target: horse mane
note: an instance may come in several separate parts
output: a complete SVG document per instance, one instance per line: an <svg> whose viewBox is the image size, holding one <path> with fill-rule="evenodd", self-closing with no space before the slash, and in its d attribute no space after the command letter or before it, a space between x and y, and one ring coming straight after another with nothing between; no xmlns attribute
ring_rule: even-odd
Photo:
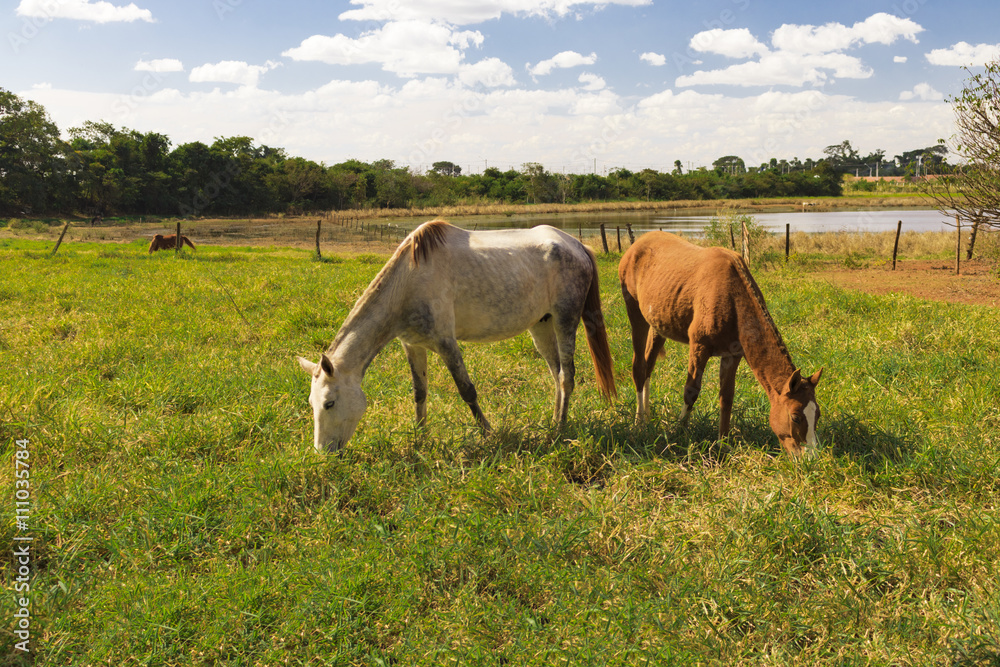
<svg viewBox="0 0 1000 667"><path fill-rule="evenodd" d="M762 292L752 276L746 263L741 256L736 255L733 263L737 269L737 273L747 289L758 315L767 325L775 339L780 353L787 359L790 364L794 367L790 354L776 325L768 309Z"/></svg>
<svg viewBox="0 0 1000 667"><path fill-rule="evenodd" d="M452 225L443 220L437 219L422 224L407 236L365 290L345 320L326 352L331 355L340 343L346 329L345 325L358 313L379 301L391 301L397 298L399 291L405 283L410 270L404 259L409 253L415 266L425 259L438 247L444 244L447 231Z"/></svg>
<svg viewBox="0 0 1000 667"><path fill-rule="evenodd" d="M420 225L408 238L408 242L414 264L419 265L420 261L426 259L433 250L444 243L447 230L451 225L443 220L437 219Z"/></svg>

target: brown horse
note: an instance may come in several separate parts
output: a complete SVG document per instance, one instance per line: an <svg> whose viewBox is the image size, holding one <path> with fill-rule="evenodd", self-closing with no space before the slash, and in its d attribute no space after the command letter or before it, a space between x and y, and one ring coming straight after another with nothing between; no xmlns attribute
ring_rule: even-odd
<svg viewBox="0 0 1000 667"><path fill-rule="evenodd" d="M161 234L156 234L151 241L148 253L163 249L175 249L177 245L177 239L175 234L165 236ZM181 238L182 245L185 244L195 251L195 246L188 237L182 235Z"/></svg>
<svg viewBox="0 0 1000 667"><path fill-rule="evenodd" d="M687 418L701 390L703 372L710 357L721 357L719 439L728 434L738 364L744 357L770 400L770 425L789 455L813 454L817 446L816 427L820 414L814 391L823 369L804 379L794 364L768 311L763 296L741 256L724 248L699 248L674 235L661 232L645 234L623 254L619 267L619 278L632 331L633 355L632 374L637 393L637 421L644 422L648 418L652 370L667 338L690 346L682 419Z"/></svg>

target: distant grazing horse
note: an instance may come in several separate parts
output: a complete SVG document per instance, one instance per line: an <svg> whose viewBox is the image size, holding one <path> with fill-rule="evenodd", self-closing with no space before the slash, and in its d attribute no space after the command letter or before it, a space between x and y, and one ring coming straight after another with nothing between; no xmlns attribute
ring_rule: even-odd
<svg viewBox="0 0 1000 667"><path fill-rule="evenodd" d="M367 406L361 387L362 377L372 360L393 338L399 338L407 355L413 381L417 424L424 423L426 412L428 349L440 355L483 432L491 428L479 405L476 390L468 374L457 341L488 342L506 339L528 329L555 382L554 420L565 423L573 389L576 333L582 315L599 389L606 399L615 394L610 353L601 307L597 268L593 253L570 235L546 225L527 230L466 231L439 220L422 224L405 239L356 304L318 364L299 357L300 366L312 376L310 402L314 415L314 444L317 451L335 451L350 439Z"/></svg>
<svg viewBox="0 0 1000 667"><path fill-rule="evenodd" d="M175 234L165 236L161 234L156 234L151 241L149 248L149 253L163 249L175 249L177 244ZM193 250L195 250L195 246L188 237L182 235L181 238L182 243L187 245Z"/></svg>
<svg viewBox="0 0 1000 667"><path fill-rule="evenodd" d="M703 372L709 357L721 356L719 438L725 437L729 431L737 367L744 356L771 403L770 424L789 455L812 454L818 445L816 426L820 413L814 391L823 369L804 380L793 362L768 311L763 296L743 259L725 248L699 248L674 235L661 232L646 233L624 253L619 266L619 278L632 331L633 355L632 373L637 395L637 421L648 419L652 370L667 338L690 346L682 419L687 418L701 390Z"/></svg>

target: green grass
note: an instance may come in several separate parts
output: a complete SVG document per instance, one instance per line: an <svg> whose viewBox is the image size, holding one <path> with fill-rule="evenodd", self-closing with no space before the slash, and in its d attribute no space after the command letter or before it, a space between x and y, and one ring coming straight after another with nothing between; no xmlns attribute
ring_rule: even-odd
<svg viewBox="0 0 1000 667"><path fill-rule="evenodd" d="M689 427L677 426L686 349L670 344L653 380L655 425L635 428L629 337L612 257L600 260L605 308L621 399L611 407L600 401L582 339L578 347L578 385L565 431L550 428L552 383L526 335L498 344L465 347L468 364L496 433L482 439L439 360L432 360L428 430L415 432L406 357L395 343L375 359L364 382L370 409L342 456L313 453L307 382L293 358L321 351L382 262L369 256L317 263L308 251L200 248L195 255L147 254L141 245L71 244L47 259L49 244L5 240L0 253L0 440L4 455L2 542L13 545L14 441L30 438L33 643L39 665L550 665L555 664L1000 665L1000 525L998 521L1000 445L997 310L846 292L793 271L760 272L759 281L795 360L809 372L823 366L820 458L799 464L786 459L767 425L768 402L745 366L740 370L732 441L716 443L715 362ZM29 664L13 650L13 556L7 547L0 556L5 593L0 630L7 663Z"/></svg>

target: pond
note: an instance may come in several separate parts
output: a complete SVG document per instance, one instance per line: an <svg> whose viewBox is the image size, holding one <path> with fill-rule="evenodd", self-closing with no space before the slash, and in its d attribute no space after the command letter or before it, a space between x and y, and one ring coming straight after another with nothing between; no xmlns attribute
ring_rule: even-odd
<svg viewBox="0 0 1000 667"><path fill-rule="evenodd" d="M636 234L656 229L665 231L698 234L716 217L724 214L721 210L701 209L670 209L658 211L549 214L523 214L448 218L449 222L465 228L527 228L542 224L547 224L575 233L581 230L587 235L594 234L602 222L610 232L617 226L624 232L626 224L630 224ZM814 210L804 207L800 210L748 211L759 223L774 232L783 232L788 223L792 232L877 232L895 230L898 222L903 221L903 231L947 231L952 220L936 209L898 209Z"/></svg>

